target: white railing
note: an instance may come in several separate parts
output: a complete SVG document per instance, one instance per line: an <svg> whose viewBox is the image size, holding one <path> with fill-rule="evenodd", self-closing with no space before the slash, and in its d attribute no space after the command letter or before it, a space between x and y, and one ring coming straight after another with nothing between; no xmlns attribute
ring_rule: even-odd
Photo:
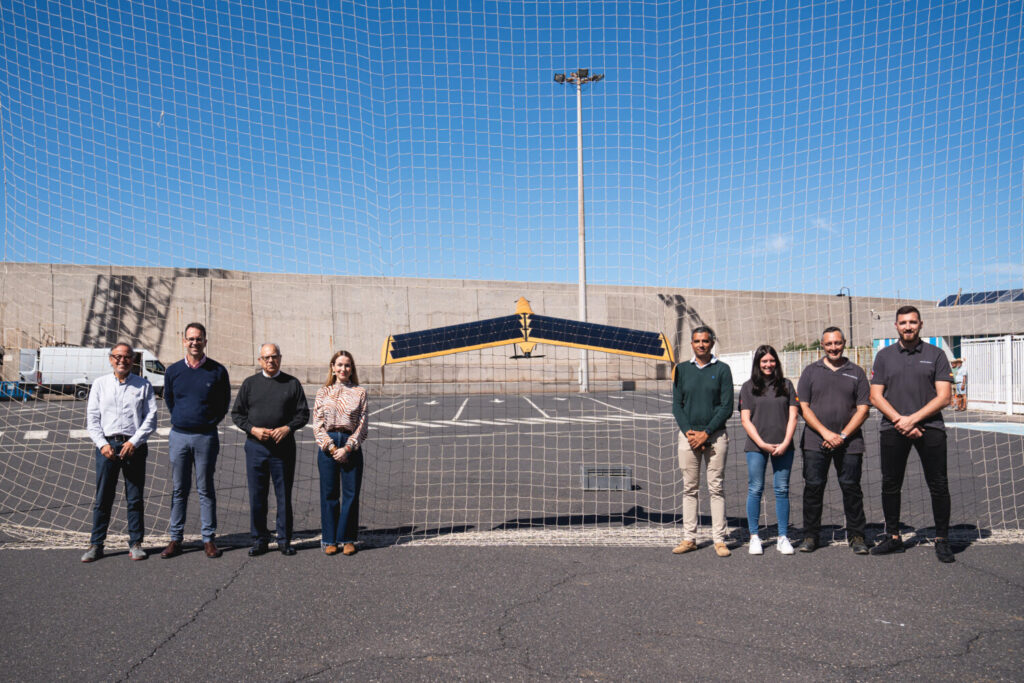
<svg viewBox="0 0 1024 683"><path fill-rule="evenodd" d="M967 370L967 395L969 407L984 410L998 410L1007 414L1024 413L1024 336L1007 335L999 337L963 340L961 346L964 365Z"/></svg>

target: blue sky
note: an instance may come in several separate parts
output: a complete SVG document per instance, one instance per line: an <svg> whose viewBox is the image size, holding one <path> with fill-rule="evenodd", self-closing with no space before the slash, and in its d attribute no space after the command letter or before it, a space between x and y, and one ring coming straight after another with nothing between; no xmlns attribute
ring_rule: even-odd
<svg viewBox="0 0 1024 683"><path fill-rule="evenodd" d="M303 3L61 2L0 4L3 41L3 260L240 269L257 271L569 282L577 280L574 89L553 82L552 75L584 66L607 77L584 91L588 279L591 283L832 293L847 285L855 294L937 299L950 292L1024 286L1024 103L1021 2L794 2L790 3L480 2L342 3L313 0Z"/></svg>

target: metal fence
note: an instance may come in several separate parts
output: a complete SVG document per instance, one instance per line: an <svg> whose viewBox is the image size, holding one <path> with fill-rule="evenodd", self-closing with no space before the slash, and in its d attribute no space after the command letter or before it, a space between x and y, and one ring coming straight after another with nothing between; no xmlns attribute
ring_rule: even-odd
<svg viewBox="0 0 1024 683"><path fill-rule="evenodd" d="M962 340L961 351L967 373L967 394L969 407L984 410L997 410L1008 415L1024 413L1024 336L1005 335L998 337Z"/></svg>

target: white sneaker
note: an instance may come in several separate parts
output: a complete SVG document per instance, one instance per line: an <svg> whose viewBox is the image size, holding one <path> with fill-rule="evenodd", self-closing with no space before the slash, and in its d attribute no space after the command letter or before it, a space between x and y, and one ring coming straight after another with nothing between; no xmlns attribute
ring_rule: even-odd
<svg viewBox="0 0 1024 683"><path fill-rule="evenodd" d="M794 555L794 550L788 538L784 536L778 538L777 543L777 549L781 554L786 555Z"/></svg>
<svg viewBox="0 0 1024 683"><path fill-rule="evenodd" d="M763 555L762 542L757 534L750 536L749 547L748 551L750 555Z"/></svg>

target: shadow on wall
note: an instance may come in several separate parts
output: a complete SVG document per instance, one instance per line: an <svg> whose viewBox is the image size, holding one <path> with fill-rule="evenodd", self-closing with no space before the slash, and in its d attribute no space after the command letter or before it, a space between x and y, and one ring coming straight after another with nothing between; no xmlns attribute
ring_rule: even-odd
<svg viewBox="0 0 1024 683"><path fill-rule="evenodd" d="M685 297L679 294L658 294L658 297L666 307L673 309L675 313L675 322L673 336L673 344L676 351L677 361L684 356L684 341L688 346L689 340L685 335L686 331L707 324L698 312L688 304Z"/></svg>
<svg viewBox="0 0 1024 683"><path fill-rule="evenodd" d="M202 278L227 278L230 272L217 269L176 269L171 277L162 277L101 274L96 277L83 330L81 346L89 348L101 348L111 346L119 341L127 341L137 348L144 348L159 355L168 324L169 313L177 279L181 277Z"/></svg>

